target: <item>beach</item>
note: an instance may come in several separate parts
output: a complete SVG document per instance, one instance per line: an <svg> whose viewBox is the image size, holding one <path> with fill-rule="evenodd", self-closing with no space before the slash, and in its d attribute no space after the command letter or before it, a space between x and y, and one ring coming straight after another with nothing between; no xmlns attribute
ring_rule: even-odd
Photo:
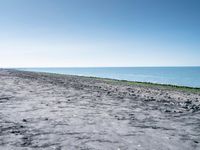
<svg viewBox="0 0 200 150"><path fill-rule="evenodd" d="M200 89L181 88L170 86L146 84L137 84L115 80L58 74L29 72L5 69L0 69L0 149L5 150L27 150L31 149L42 150L120 150L200 150Z"/></svg>

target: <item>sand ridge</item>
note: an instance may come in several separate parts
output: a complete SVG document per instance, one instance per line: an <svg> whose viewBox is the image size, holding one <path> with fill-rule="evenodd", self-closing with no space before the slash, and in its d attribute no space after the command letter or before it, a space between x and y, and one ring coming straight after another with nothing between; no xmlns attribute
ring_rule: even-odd
<svg viewBox="0 0 200 150"><path fill-rule="evenodd" d="M52 150L75 150L79 149L86 150L147 150L151 149L158 150L196 150L200 149L200 95L197 94L165 89L153 88L130 85L111 84L99 79L74 76L27 72L1 69L0 72L0 149L11 150L43 149Z"/></svg>

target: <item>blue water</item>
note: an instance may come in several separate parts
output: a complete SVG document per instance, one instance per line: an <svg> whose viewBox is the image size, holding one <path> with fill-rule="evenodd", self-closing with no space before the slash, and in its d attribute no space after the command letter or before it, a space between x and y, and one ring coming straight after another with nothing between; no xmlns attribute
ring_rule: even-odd
<svg viewBox="0 0 200 150"><path fill-rule="evenodd" d="M107 67L103 68L24 68L20 70L31 71L42 72L55 73L64 74L75 75L88 76L99 77L117 79L133 81L152 82L154 83L169 84L177 85L195 87L200 87L200 67L110 67L106 68Z"/></svg>

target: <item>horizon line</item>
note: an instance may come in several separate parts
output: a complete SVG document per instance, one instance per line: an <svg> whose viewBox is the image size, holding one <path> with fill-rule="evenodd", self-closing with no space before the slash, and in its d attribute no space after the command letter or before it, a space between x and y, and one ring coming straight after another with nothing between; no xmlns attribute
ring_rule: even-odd
<svg viewBox="0 0 200 150"><path fill-rule="evenodd" d="M185 66L187 65L180 66L176 65L178 66L43 66L39 67L41 66L27 67L29 66L23 67L0 67L0 69L16 69L31 68L140 68L138 67L144 68L159 67L200 67L200 65L198 66L191 66L193 65L189 66L191 65Z"/></svg>

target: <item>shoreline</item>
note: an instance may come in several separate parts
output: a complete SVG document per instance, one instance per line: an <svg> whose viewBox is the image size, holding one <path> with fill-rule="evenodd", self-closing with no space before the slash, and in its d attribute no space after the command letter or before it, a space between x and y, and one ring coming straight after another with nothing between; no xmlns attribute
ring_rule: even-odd
<svg viewBox="0 0 200 150"><path fill-rule="evenodd" d="M165 150L170 149L177 150L200 149L200 132L199 128L200 124L200 99L199 88L196 93L189 89L182 88L164 86L133 82L108 79L48 73L43 73L24 71L0 69L0 149L12 150L13 149L21 150L26 149L47 150L51 149L62 150L68 149L75 150L88 149L97 150L101 149L126 150L134 150L138 149L145 150L151 149L160 150Z"/></svg>
<svg viewBox="0 0 200 150"><path fill-rule="evenodd" d="M123 80L111 78L106 78L90 76L78 75L74 75L58 73L43 72L29 71L13 69L9 69L7 70L12 70L26 72L30 72L46 74L51 74L49 75L53 74L56 75L71 76L87 78L96 79L104 81L108 81L110 83L125 84L130 85L143 86L154 87L161 88L165 88L169 89L170 88L177 90L179 90L187 92L191 92L200 93L200 87L194 87L186 86L171 84L158 83L150 82L134 81L127 80Z"/></svg>
<svg viewBox="0 0 200 150"><path fill-rule="evenodd" d="M90 76L94 77L107 78L119 80L123 80L140 82L144 82L148 83L149 82L155 84L167 84L177 86L200 88L200 77L199 79L198 75L200 72L200 67L194 67L197 68L191 67L181 67L184 68L178 67L123 67L125 68L119 67L106 67L100 68L102 67L93 68L95 67L89 68L72 68L74 67L68 68L63 67L61 68L25 68L20 70L28 71L41 72L45 72L63 74L79 75L84 76Z"/></svg>

